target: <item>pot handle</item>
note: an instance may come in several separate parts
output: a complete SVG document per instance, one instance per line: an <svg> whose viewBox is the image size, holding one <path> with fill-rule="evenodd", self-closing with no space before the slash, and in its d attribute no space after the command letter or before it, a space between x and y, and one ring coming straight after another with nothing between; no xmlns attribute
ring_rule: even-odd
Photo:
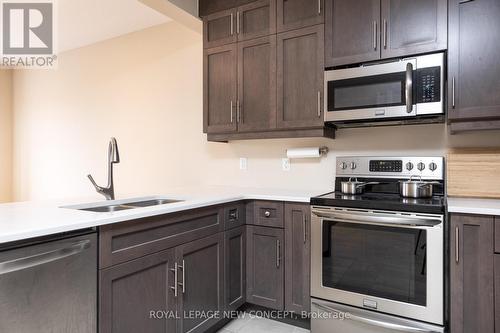
<svg viewBox="0 0 500 333"><path fill-rule="evenodd" d="M422 182L422 176L420 175L411 175L409 181L412 181L413 178L416 177L414 178L418 177L420 182L421 180Z"/></svg>

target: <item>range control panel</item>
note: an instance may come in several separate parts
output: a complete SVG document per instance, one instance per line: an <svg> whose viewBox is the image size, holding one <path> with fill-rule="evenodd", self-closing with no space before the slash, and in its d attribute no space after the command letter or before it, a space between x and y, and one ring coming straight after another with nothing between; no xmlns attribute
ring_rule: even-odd
<svg viewBox="0 0 500 333"><path fill-rule="evenodd" d="M361 156L359 157L337 157L336 175L342 177L363 177L386 178L408 178L412 176L418 176L423 179L444 180L444 157L367 157Z"/></svg>

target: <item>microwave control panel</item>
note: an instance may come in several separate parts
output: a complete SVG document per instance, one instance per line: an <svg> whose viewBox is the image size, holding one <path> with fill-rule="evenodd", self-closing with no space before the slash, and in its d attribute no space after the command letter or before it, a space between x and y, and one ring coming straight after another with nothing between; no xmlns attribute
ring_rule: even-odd
<svg viewBox="0 0 500 333"><path fill-rule="evenodd" d="M416 70L416 74L417 84L415 85L417 90L417 103L425 103L440 102L441 90L441 78L440 67L430 67L428 68L422 68Z"/></svg>

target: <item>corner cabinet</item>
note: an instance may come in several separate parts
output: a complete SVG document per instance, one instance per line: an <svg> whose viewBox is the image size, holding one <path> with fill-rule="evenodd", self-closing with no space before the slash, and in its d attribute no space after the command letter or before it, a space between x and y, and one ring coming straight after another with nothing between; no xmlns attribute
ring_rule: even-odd
<svg viewBox="0 0 500 333"><path fill-rule="evenodd" d="M500 70L500 44L498 40L498 33L500 29L500 2L496 0L464 1L457 0L449 0L449 50L448 73L448 117L451 133L475 130L500 129L500 78L498 74Z"/></svg>
<svg viewBox="0 0 500 333"><path fill-rule="evenodd" d="M447 49L447 0L410 1L406 0L361 0L357 1L341 0L325 0L326 17L325 21L326 41L326 66L331 67L366 62L375 60L407 56Z"/></svg>
<svg viewBox="0 0 500 333"><path fill-rule="evenodd" d="M495 333L494 280L494 218L487 216L452 214L451 219L450 284L450 325L452 333L467 333L472 332Z"/></svg>
<svg viewBox="0 0 500 333"><path fill-rule="evenodd" d="M225 142L230 140L301 137L325 137L334 138L335 129L325 125L323 113L324 49L324 1L298 0L260 0L204 16L204 72L203 76L204 88L204 130L209 141Z"/></svg>

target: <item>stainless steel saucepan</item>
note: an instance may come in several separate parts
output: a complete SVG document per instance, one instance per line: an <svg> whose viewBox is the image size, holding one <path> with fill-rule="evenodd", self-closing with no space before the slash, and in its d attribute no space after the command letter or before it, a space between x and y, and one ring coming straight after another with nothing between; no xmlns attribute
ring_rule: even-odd
<svg viewBox="0 0 500 333"><path fill-rule="evenodd" d="M404 181L400 181L400 195L407 198L427 198L432 197L433 193L433 184L439 184L439 182L434 181L428 182L430 181L422 181L421 176L411 176L409 180ZM419 177L419 180L412 180L417 177Z"/></svg>
<svg viewBox="0 0 500 333"><path fill-rule="evenodd" d="M358 194L362 194L364 191L365 186L369 185L373 185L380 184L379 182L363 182L359 181L358 182L356 178L350 178L348 179L350 180L341 182L341 192L344 194L348 194L353 195Z"/></svg>

